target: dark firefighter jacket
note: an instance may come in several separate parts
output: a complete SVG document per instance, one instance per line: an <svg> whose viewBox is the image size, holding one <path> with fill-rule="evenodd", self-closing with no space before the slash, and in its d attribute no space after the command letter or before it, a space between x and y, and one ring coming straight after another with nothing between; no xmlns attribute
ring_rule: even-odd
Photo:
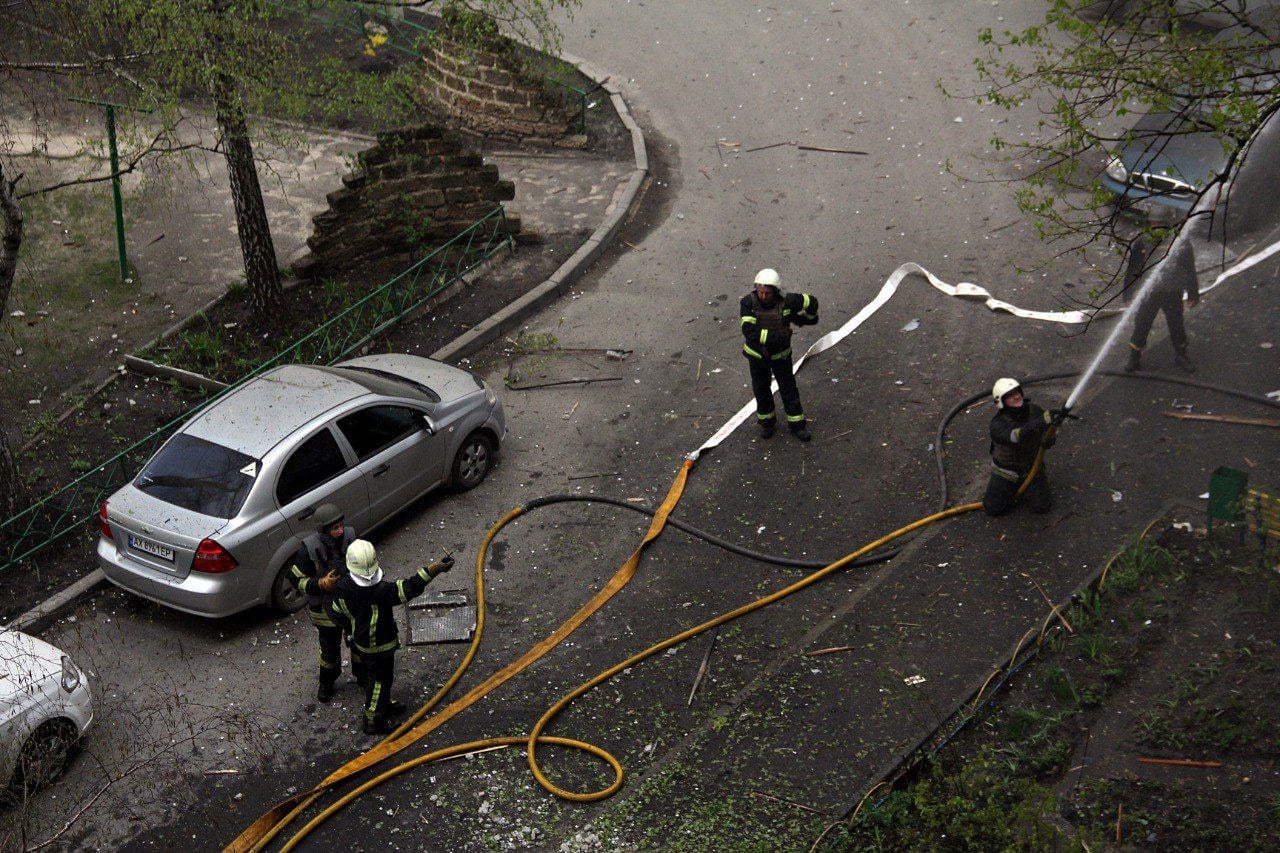
<svg viewBox="0 0 1280 853"><path fill-rule="evenodd" d="M1180 294L1192 299L1198 298L1199 292L1194 253L1190 240L1184 239L1164 263L1165 268L1160 271L1161 281L1154 287L1160 291ZM1122 298L1127 303L1138 290L1134 285L1145 275L1151 275L1163 254L1151 236L1144 233L1135 239L1131 245L1123 283Z"/></svg>
<svg viewBox="0 0 1280 853"><path fill-rule="evenodd" d="M356 536L353 527L345 526L342 540L337 540L325 533L315 533L304 539L289 570L289 579L298 591L306 596L309 615L313 624L330 627L334 624L326 608L332 596L319 588L319 580L333 571L340 578L346 575L345 552Z"/></svg>
<svg viewBox="0 0 1280 853"><path fill-rule="evenodd" d="M997 412L990 423L991 455L996 474L1012 480L1020 480L1030 471L1040 446L1051 447L1054 441L1046 437L1047 423L1045 410L1034 403L1024 402L1023 406L1016 408L1005 407Z"/></svg>
<svg viewBox="0 0 1280 853"><path fill-rule="evenodd" d="M740 300L740 324L745 340L743 350L748 357L759 359L783 359L791 354L791 325L812 325L818 322L818 301L812 295L780 292L768 306L761 303L753 290Z"/></svg>
<svg viewBox="0 0 1280 853"><path fill-rule="evenodd" d="M394 651L399 646L397 626L393 611L393 607L406 603L422 594L433 575L426 566L413 575L394 582L383 580L369 587L361 587L348 575L341 578L335 589L329 611L337 623L348 629L354 649L362 654L371 654Z"/></svg>

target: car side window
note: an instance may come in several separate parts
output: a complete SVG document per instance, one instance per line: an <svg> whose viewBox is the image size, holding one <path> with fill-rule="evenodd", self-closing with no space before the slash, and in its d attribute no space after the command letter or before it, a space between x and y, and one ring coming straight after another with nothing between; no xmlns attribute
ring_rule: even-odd
<svg viewBox="0 0 1280 853"><path fill-rule="evenodd" d="M419 413L407 407L385 405L365 408L339 419L338 426L355 451L359 459L363 461L420 429L422 424Z"/></svg>
<svg viewBox="0 0 1280 853"><path fill-rule="evenodd" d="M297 449L284 465L277 485L276 494L279 505L284 506L346 470L346 461L331 431L326 428L310 438Z"/></svg>

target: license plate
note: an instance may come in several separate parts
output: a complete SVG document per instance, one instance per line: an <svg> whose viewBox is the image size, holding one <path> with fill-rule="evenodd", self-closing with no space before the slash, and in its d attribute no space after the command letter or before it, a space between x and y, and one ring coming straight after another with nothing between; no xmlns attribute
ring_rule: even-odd
<svg viewBox="0 0 1280 853"><path fill-rule="evenodd" d="M173 562L175 558L173 549L152 542L130 534L128 540L130 547L137 550L150 554L166 561Z"/></svg>

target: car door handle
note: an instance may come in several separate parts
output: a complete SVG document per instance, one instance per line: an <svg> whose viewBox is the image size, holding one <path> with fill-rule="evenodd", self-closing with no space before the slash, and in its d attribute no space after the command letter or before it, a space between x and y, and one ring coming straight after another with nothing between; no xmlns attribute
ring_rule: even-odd
<svg viewBox="0 0 1280 853"><path fill-rule="evenodd" d="M309 518L315 514L317 507L311 506L306 509L297 517L299 521L305 520Z"/></svg>
<svg viewBox="0 0 1280 853"><path fill-rule="evenodd" d="M389 464L383 463L370 471L372 477L378 477L388 472L391 467Z"/></svg>

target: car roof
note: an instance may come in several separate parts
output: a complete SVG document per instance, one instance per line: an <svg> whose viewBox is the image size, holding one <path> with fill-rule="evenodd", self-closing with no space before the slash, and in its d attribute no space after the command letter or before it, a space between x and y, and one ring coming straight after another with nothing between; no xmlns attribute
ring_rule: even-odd
<svg viewBox="0 0 1280 853"><path fill-rule="evenodd" d="M273 447L312 420L348 402L370 394L369 389L351 380L319 368L301 365L287 365L279 367L251 380L243 386L213 403L184 426L182 432L260 459Z"/></svg>

